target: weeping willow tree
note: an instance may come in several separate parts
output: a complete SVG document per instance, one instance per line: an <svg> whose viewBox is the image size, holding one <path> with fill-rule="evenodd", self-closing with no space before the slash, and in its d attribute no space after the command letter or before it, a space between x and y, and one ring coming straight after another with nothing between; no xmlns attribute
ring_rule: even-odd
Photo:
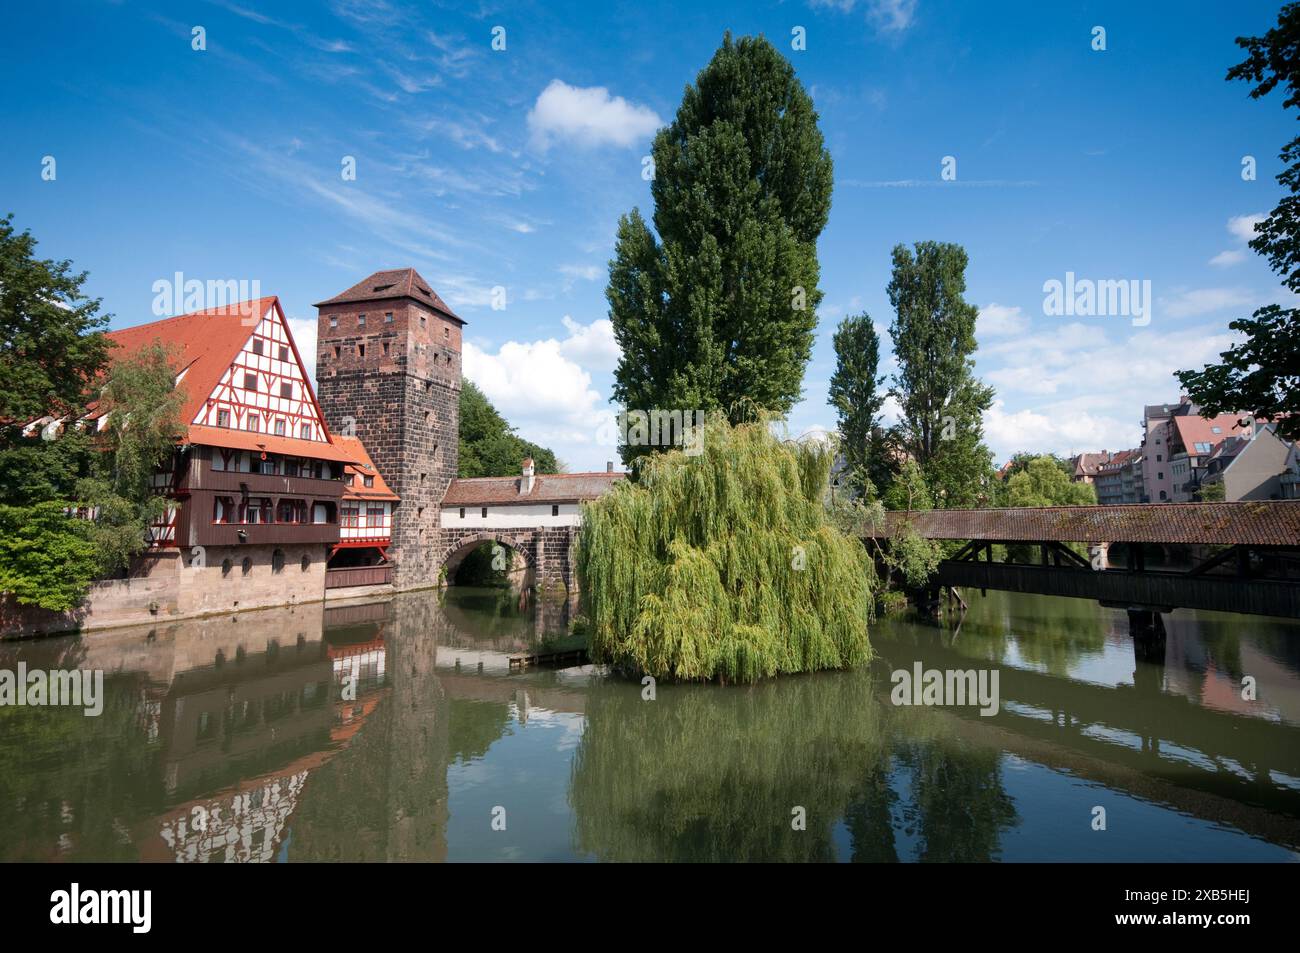
<svg viewBox="0 0 1300 953"><path fill-rule="evenodd" d="M636 483L626 483L584 509L576 566L589 622L592 657L631 671L686 680L755 680L777 674L844 668L865 662L871 655L867 626L872 614L873 565L860 542L843 534L828 520L824 502L834 448L824 443L779 441L765 419L732 427L720 413L706 423L698 455L676 450L646 458Z"/></svg>

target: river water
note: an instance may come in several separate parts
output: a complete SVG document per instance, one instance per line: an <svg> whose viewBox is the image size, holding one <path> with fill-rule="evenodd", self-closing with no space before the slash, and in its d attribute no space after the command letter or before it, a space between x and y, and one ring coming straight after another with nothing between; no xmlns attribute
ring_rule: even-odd
<svg viewBox="0 0 1300 953"><path fill-rule="evenodd" d="M783 678L752 687L657 685L654 692L595 667L518 670L509 656L561 646L571 608L492 590L455 589L327 609L316 605L0 646L0 670L103 670L104 711L92 718L71 707L0 707L0 860L121 860L203 862L358 860L765 860L924 861L1046 860L1275 861L1300 857L1300 623L1179 611L1168 617L1166 638L1133 641L1125 614L1082 601L997 593L968 595L969 612L936 625L905 616L877 622L871 630L877 661L860 671ZM998 672L998 712L982 716L977 706L894 705L891 674L924 669Z"/></svg>

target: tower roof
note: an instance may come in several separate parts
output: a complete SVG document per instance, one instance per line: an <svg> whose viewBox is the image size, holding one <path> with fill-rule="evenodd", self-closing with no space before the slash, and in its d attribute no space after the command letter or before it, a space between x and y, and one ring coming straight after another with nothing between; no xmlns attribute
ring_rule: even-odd
<svg viewBox="0 0 1300 953"><path fill-rule="evenodd" d="M318 308L339 304L407 298L429 307L462 325L467 323L453 312L414 268L404 268L376 272L334 297L315 303Z"/></svg>

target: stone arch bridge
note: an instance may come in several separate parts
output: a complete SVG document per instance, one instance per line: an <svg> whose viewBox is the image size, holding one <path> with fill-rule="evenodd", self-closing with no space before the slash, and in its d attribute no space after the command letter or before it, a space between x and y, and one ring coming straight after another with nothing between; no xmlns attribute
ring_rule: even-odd
<svg viewBox="0 0 1300 953"><path fill-rule="evenodd" d="M578 526L558 526L536 527L520 527L443 529L439 531L439 542L434 554L434 564L439 570L440 578L448 584L454 584L456 572L465 558L482 543L495 543L506 547L516 558L512 570L522 571L524 586L536 584L548 589L562 587L571 591L576 588L573 560L573 549Z"/></svg>

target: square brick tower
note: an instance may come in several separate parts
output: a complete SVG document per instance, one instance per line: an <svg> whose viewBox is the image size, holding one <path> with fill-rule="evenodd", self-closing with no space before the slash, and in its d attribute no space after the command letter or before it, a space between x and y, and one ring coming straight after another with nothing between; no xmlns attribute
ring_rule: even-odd
<svg viewBox="0 0 1300 953"><path fill-rule="evenodd" d="M390 558L395 562L394 585L402 590L435 583L440 504L451 480L457 476L462 330L465 322L456 316L413 268L377 272L340 294L314 305L318 310L318 398L330 429L361 438L381 474L401 499L394 514Z"/></svg>

